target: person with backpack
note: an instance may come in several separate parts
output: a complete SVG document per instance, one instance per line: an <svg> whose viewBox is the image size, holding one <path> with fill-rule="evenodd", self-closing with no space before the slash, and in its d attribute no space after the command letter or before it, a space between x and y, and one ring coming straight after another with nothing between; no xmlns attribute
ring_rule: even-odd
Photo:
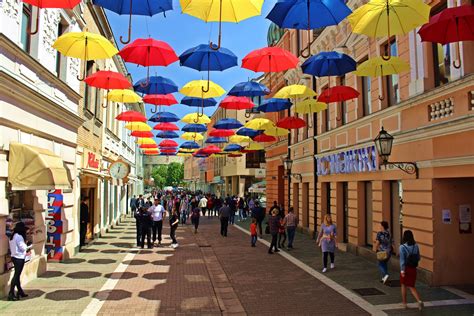
<svg viewBox="0 0 474 316"><path fill-rule="evenodd" d="M385 285L389 277L388 270L388 263L390 259L392 252L392 240L389 228L388 222L382 221L380 224L380 229L377 233L373 248L377 256L378 266L382 276L382 283Z"/></svg>
<svg viewBox="0 0 474 316"><path fill-rule="evenodd" d="M406 294L407 293L406 288L408 287L413 295L417 301L419 310L423 309L424 305L417 290L415 286L417 274L417 267L420 260L420 255L419 248L415 241L414 236L411 230L406 230L403 235L402 243L399 248L400 260L400 278L402 301L403 306L406 310L407 307Z"/></svg>

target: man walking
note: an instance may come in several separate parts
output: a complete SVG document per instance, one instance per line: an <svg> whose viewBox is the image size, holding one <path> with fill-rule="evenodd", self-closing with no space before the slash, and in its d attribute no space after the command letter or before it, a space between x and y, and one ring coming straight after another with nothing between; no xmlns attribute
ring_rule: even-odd
<svg viewBox="0 0 474 316"><path fill-rule="evenodd" d="M220 208L219 213L221 214L219 214L221 225L221 234L223 237L227 237L227 232L229 220L229 218L231 214L231 209L228 204L227 201L224 201L224 205Z"/></svg>
<svg viewBox="0 0 474 316"><path fill-rule="evenodd" d="M131 214L133 217L136 211L136 204L137 200L135 195L132 195L134 196L130 199L130 203L129 205L131 209Z"/></svg>
<svg viewBox="0 0 474 316"><path fill-rule="evenodd" d="M293 243L295 235L296 228L298 223L298 219L294 213L293 207L290 207L288 213L285 218L285 222L287 230L288 236L288 245L287 249L293 249Z"/></svg>
<svg viewBox="0 0 474 316"><path fill-rule="evenodd" d="M259 202L256 202L252 212L252 217L256 219L258 229L259 233L261 239L263 234L262 229L262 225L263 221L265 218L265 210L260 206Z"/></svg>
<svg viewBox="0 0 474 316"><path fill-rule="evenodd" d="M268 251L269 254L273 254L272 248L273 249L274 247L274 252L279 252L279 251L277 247L277 240L280 224L280 218L278 215L278 210L274 209L271 213L271 216L268 221L269 221L270 235L271 233L272 238L270 247Z"/></svg>
<svg viewBox="0 0 474 316"><path fill-rule="evenodd" d="M142 207L139 211L139 218L140 236L139 245L143 250L145 242L145 236L147 239L147 245L150 250L152 248L151 237L151 231L152 221L151 214L147 208L146 207Z"/></svg>
<svg viewBox="0 0 474 316"><path fill-rule="evenodd" d="M152 239L154 245L155 243L158 238L158 242L157 246L161 246L162 235L163 221L166 217L166 213L158 198L156 198L155 197L153 206L150 207L148 211L151 213L152 219L153 221L152 226L153 237Z"/></svg>
<svg viewBox="0 0 474 316"><path fill-rule="evenodd" d="M205 216L206 212L207 205L208 201L206 197L204 196L206 195L203 195L199 202L199 206L202 212L203 217Z"/></svg>
<svg viewBox="0 0 474 316"><path fill-rule="evenodd" d="M89 208L87 204L88 199L86 196L82 196L84 197L81 197L80 212L80 247L86 246L85 245L85 241L87 230L87 225L89 221Z"/></svg>

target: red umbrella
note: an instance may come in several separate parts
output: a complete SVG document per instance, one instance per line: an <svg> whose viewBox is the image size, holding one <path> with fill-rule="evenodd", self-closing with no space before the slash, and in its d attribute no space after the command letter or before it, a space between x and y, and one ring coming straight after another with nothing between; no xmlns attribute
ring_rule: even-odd
<svg viewBox="0 0 474 316"><path fill-rule="evenodd" d="M221 152L221 148L218 147L214 145L209 145L200 150L204 154L213 154Z"/></svg>
<svg viewBox="0 0 474 316"><path fill-rule="evenodd" d="M85 83L90 86L102 89L106 89L108 95L109 90L114 89L127 89L132 86L128 79L120 73L111 71L99 71L84 79ZM105 109L108 105L108 101L107 100L106 106L102 105Z"/></svg>
<svg viewBox="0 0 474 316"><path fill-rule="evenodd" d="M173 123L163 122L154 126L154 130L169 131L175 131L179 130L179 127Z"/></svg>
<svg viewBox="0 0 474 316"><path fill-rule="evenodd" d="M158 146L157 144L143 144L139 146L139 148L144 149L154 149L156 148L157 150Z"/></svg>
<svg viewBox="0 0 474 316"><path fill-rule="evenodd" d="M263 134L261 134L254 137L253 140L259 142L273 142L277 140L276 137L269 135Z"/></svg>
<svg viewBox="0 0 474 316"><path fill-rule="evenodd" d="M115 119L120 121L133 122L147 122L147 118L141 113L136 111L125 111L118 115Z"/></svg>
<svg viewBox="0 0 474 316"><path fill-rule="evenodd" d="M474 41L474 6L470 5L464 5L462 6L454 7L445 9L441 12L431 17L429 23L422 26L418 32L420 34L422 41L425 41L439 43L444 45L450 43L464 41ZM457 59L459 62L459 45L457 45ZM460 62L457 66L453 60L453 64L456 68L460 68Z"/></svg>
<svg viewBox="0 0 474 316"><path fill-rule="evenodd" d="M162 148L160 151L163 153L169 153L173 154L177 152L177 149L175 148Z"/></svg>
<svg viewBox="0 0 474 316"><path fill-rule="evenodd" d="M72 9L82 1L80 0L23 0L23 2L39 8L40 9L45 8L68 9ZM39 21L39 15L40 17L39 11L36 16L37 16L36 21L36 29L33 33L31 30L31 26L29 24L27 32L31 35L35 35L38 31Z"/></svg>
<svg viewBox="0 0 474 316"><path fill-rule="evenodd" d="M306 124L304 120L300 118L294 117L285 117L277 122L276 125L278 127L288 129L297 129L306 126Z"/></svg>
<svg viewBox="0 0 474 316"><path fill-rule="evenodd" d="M254 107L255 105L250 99L246 97L232 96L228 96L220 103L220 107L227 109L239 110L250 109Z"/></svg>
<svg viewBox="0 0 474 316"><path fill-rule="evenodd" d="M161 141L159 144L160 147L177 147L178 145L178 143L176 141L168 139Z"/></svg>
<svg viewBox="0 0 474 316"><path fill-rule="evenodd" d="M337 86L326 89L322 92L318 98L318 101L326 103L335 102L341 102L356 98L359 96L359 92L351 87L347 86Z"/></svg>
<svg viewBox="0 0 474 316"><path fill-rule="evenodd" d="M150 138L154 137L153 133L149 131L132 131L131 134L131 136L139 138Z"/></svg>
<svg viewBox="0 0 474 316"><path fill-rule="evenodd" d="M216 137L229 137L235 135L235 131L227 129L212 129L208 134L209 136Z"/></svg>
<svg viewBox="0 0 474 316"><path fill-rule="evenodd" d="M146 103L155 105L155 111L151 110L152 114L157 112L157 106L162 106L162 105L166 106L170 106L176 104L178 104L178 101L176 99L173 94L151 94L143 97L143 101Z"/></svg>

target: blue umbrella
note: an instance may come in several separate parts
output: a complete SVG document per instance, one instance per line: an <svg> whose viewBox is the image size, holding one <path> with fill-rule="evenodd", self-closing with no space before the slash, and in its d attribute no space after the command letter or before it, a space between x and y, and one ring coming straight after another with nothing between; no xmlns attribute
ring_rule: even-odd
<svg viewBox="0 0 474 316"><path fill-rule="evenodd" d="M135 91L140 93L147 94L166 94L178 92L178 86L170 79L159 76L150 76L152 77L142 79L135 83L134 88Z"/></svg>
<svg viewBox="0 0 474 316"><path fill-rule="evenodd" d="M217 101L213 98L204 98L206 99L191 97L184 97L181 101L180 103L191 107L197 106L195 107L211 107L216 105L217 103Z"/></svg>
<svg viewBox="0 0 474 316"><path fill-rule="evenodd" d="M252 81L248 81L246 82L241 82L235 85L228 93L228 95L237 96L242 96L251 97L262 96L266 95L270 93L270 90L264 85L260 83Z"/></svg>
<svg viewBox="0 0 474 316"><path fill-rule="evenodd" d="M243 126L244 125L237 120L232 118L225 118L220 120L213 126L213 127L217 129L235 129L239 128Z"/></svg>
<svg viewBox="0 0 474 316"><path fill-rule="evenodd" d="M163 13L165 14L166 11L173 9L172 0L93 0L93 4L100 6L114 12L118 13L120 15L129 15L129 19L128 40L124 41L122 36L120 36L120 41L124 44L129 43L131 38L131 23L132 15L152 16L156 14Z"/></svg>
<svg viewBox="0 0 474 316"><path fill-rule="evenodd" d="M241 145L235 144L231 144L227 145L224 149L224 151L229 152L239 151L242 150L243 147L239 146Z"/></svg>
<svg viewBox="0 0 474 316"><path fill-rule="evenodd" d="M237 135L244 136L254 137L262 133L263 131L251 129L249 128L244 128L246 127L239 129L236 133Z"/></svg>
<svg viewBox="0 0 474 316"><path fill-rule="evenodd" d="M271 98L263 101L262 104L257 107L257 110L261 112L277 112L288 109L291 107L292 103L287 99L281 99Z"/></svg>
<svg viewBox="0 0 474 316"><path fill-rule="evenodd" d="M207 131L207 127L203 124L186 124L181 130L185 132L192 132L199 133Z"/></svg>
<svg viewBox="0 0 474 316"><path fill-rule="evenodd" d="M227 142L226 138L222 137L210 137L204 142L207 143L212 144L221 143L225 143Z"/></svg>
<svg viewBox="0 0 474 316"><path fill-rule="evenodd" d="M277 24L281 28L286 28L308 30L308 47L301 52L308 50L308 55L301 55L305 58L311 56L310 47L311 43L310 30L338 24L352 12L342 0L279 0L272 9L266 18Z"/></svg>
<svg viewBox="0 0 474 316"><path fill-rule="evenodd" d="M178 138L179 136L176 132L172 131L161 131L155 136L158 138L168 139L169 138Z"/></svg>
<svg viewBox="0 0 474 316"><path fill-rule="evenodd" d="M175 153L173 153L169 152L171 153L165 152L164 153L162 152L158 155L163 156L175 156L176 155L176 151Z"/></svg>
<svg viewBox="0 0 474 316"><path fill-rule="evenodd" d="M197 142L193 141L187 141L180 145L180 148L191 149L196 149L200 148L200 146Z"/></svg>
<svg viewBox="0 0 474 316"><path fill-rule="evenodd" d="M158 112L148 119L148 121L155 122L176 122L180 120L180 118L174 114L169 112Z"/></svg>
<svg viewBox="0 0 474 316"><path fill-rule="evenodd" d="M307 59L302 65L303 73L308 74L319 77L326 76L341 76L349 72L355 71L357 66L356 61L349 56L345 54L332 51L330 52L322 52Z"/></svg>

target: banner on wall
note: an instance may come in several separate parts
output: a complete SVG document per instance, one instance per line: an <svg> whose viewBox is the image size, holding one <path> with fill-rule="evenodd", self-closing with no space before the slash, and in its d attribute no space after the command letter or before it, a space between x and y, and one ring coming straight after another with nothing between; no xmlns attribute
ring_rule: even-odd
<svg viewBox="0 0 474 316"><path fill-rule="evenodd" d="M63 249L61 241L61 236L63 232L62 212L63 202L63 197L62 190L49 190L47 198L48 198L47 207L46 221L47 231L47 238L45 248L48 260L60 261L63 257Z"/></svg>

